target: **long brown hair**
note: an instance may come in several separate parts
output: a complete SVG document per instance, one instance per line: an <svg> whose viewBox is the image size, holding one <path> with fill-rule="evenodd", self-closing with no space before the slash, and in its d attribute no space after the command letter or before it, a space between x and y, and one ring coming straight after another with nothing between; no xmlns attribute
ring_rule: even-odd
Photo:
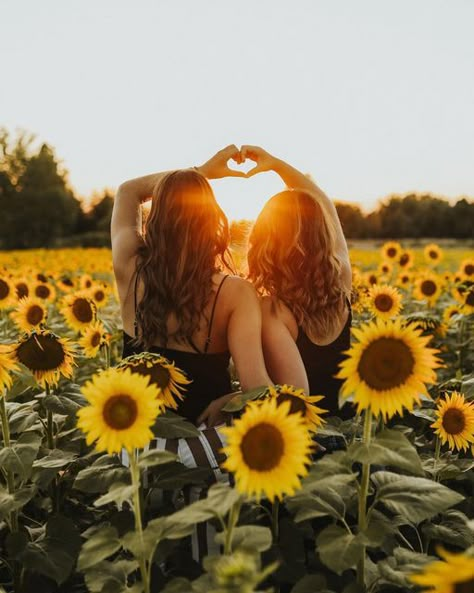
<svg viewBox="0 0 474 593"><path fill-rule="evenodd" d="M332 222L316 199L309 193L299 190L285 190L275 195L267 202L257 219L250 235L248 259L250 279L260 293L269 295L285 304L293 314L297 322L313 340L330 335L334 330L342 312L346 295L341 282L341 262L335 251L336 232Z"/></svg>
<svg viewBox="0 0 474 593"><path fill-rule="evenodd" d="M169 316L173 313L178 323L178 329L171 335L179 342L188 342L194 333L199 329L204 310L212 292L212 277L221 265L232 270L231 260L228 248L230 237L227 218L217 203L211 187L205 177L193 170L180 170L166 174L157 184L153 193L151 209L146 224L143 242L137 253L137 271L144 282L144 293L137 309L137 332L136 341L148 348L157 341L165 347L170 336L167 325Z"/></svg>

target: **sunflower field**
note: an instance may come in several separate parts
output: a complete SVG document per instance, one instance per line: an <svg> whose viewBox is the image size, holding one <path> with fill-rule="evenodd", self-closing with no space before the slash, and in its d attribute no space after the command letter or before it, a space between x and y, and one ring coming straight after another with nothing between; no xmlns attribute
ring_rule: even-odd
<svg viewBox="0 0 474 593"><path fill-rule="evenodd" d="M176 414L177 400L186 396L187 377L162 356L147 353L123 359L120 312L108 249L43 250L0 253L0 593L249 593L254 592L329 593L474 593L474 252L431 244L415 249L390 241L377 250L353 249L353 342L337 375L344 380L339 402L354 411L348 421L325 414L324 394L307 395L290 385L270 386L236 395L226 407L234 420L221 430L222 446L212 463L189 463L183 450L199 450L204 440L197 428ZM245 259L237 247L236 262Z"/></svg>

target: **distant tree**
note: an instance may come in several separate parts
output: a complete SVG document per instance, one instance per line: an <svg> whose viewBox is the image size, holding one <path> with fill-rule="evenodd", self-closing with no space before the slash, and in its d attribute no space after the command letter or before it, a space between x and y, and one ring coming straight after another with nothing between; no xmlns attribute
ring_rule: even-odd
<svg viewBox="0 0 474 593"><path fill-rule="evenodd" d="M32 146L33 138L22 133L13 142L3 129L0 135L0 148L2 152L0 189L0 208L3 215L0 224L1 246L6 249L48 247L53 246L57 239L73 232L81 210L80 205L67 185L67 173L62 169L50 147L44 143L35 153Z"/></svg>
<svg viewBox="0 0 474 593"><path fill-rule="evenodd" d="M363 238L367 236L367 222L359 206L352 204L337 202L335 204L346 238Z"/></svg>

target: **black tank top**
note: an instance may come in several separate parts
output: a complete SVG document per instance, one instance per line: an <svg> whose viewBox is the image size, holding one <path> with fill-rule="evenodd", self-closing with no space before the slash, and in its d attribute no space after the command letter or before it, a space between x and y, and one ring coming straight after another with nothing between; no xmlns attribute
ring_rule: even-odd
<svg viewBox="0 0 474 593"><path fill-rule="evenodd" d="M302 327L298 327L298 334L296 343L305 367L309 383L311 395L324 395L325 399L318 404L323 408L329 410L329 415L335 415L345 419L351 418L355 413L353 406L349 403L338 409L338 394L343 381L333 376L339 372L339 364L347 357L342 353L350 348L350 331L352 315L350 304L348 318L339 336L331 343L323 346L315 344L308 338Z"/></svg>
<svg viewBox="0 0 474 593"><path fill-rule="evenodd" d="M230 354L228 351L216 353L208 353L208 349L211 339L212 326L218 297L224 282L228 276L225 276L218 287L211 312L208 333L205 344L204 351L199 351L190 338L189 342L196 352L183 351L159 346L152 346L147 351L160 354L175 363L176 367L185 372L188 379L192 380L184 393L184 399L178 402L178 408L176 412L195 424L199 416L212 401L232 391L229 369ZM123 331L123 349L122 356L125 357L143 352L144 348L132 344L133 337ZM134 299L135 307L135 319L134 323L135 335L137 331L137 290L138 272L135 279Z"/></svg>

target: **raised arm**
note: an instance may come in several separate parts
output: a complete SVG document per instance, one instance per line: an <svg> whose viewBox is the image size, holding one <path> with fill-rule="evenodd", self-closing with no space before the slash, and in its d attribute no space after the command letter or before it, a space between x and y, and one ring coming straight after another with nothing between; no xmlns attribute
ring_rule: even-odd
<svg viewBox="0 0 474 593"><path fill-rule="evenodd" d="M247 173L247 176L252 176L258 173L266 171L274 171L279 175L288 188L293 189L300 189L306 191L315 197L327 214L332 222L336 233L336 252L345 267L350 271L350 262L347 244L335 205L332 201L317 185L311 178L282 160L275 157L261 148L254 146L246 145L241 147L241 156L242 160L248 158L256 163L255 167Z"/></svg>
<svg viewBox="0 0 474 593"><path fill-rule="evenodd" d="M139 245L142 228L141 213L141 204L151 198L156 184L169 172L165 171L136 178L126 181L120 185L116 193L112 214L111 229L112 253L115 273L119 276L130 277L130 272L135 266L134 259ZM228 168L228 161L232 159L236 162L240 163L240 151L235 145L229 145L217 153L202 165L194 169L209 179L215 179L228 176L241 177L246 177L245 173Z"/></svg>
<svg viewBox="0 0 474 593"><path fill-rule="evenodd" d="M142 228L141 203L151 199L154 187L167 172L161 172L136 178L126 181L119 186L115 196L111 224L111 234L113 265L116 276L122 276L128 273L129 269L134 266L134 260L140 241Z"/></svg>

